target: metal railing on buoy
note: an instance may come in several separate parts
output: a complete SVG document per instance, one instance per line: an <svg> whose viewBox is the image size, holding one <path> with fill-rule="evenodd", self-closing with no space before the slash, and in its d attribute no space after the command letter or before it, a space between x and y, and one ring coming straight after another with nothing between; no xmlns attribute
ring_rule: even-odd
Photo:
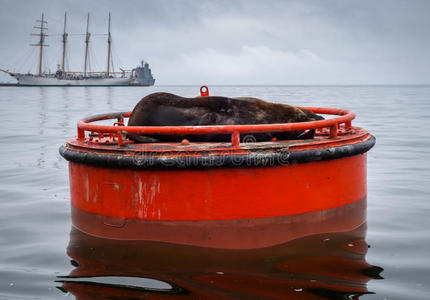
<svg viewBox="0 0 430 300"><path fill-rule="evenodd" d="M267 132L277 132L292 131L316 129L322 132L329 131L330 137L335 137L348 131L351 127L351 122L355 117L355 113L351 111L342 109L330 108L303 107L317 114L334 115L340 116L334 118L323 120L308 122L277 124L243 125L224 125L202 126L124 126L124 119L129 117L132 112L122 112L118 113L97 115L81 119L78 123L78 139L82 142L85 138L85 132L98 133L109 133L116 134L119 146L123 144L122 136L124 133L141 134L162 134L166 135L185 134L197 135L198 134L231 134L232 146L238 146L240 142L240 134L248 133ZM110 119L117 119L116 124L112 126L95 124L90 124L99 121L108 120Z"/></svg>

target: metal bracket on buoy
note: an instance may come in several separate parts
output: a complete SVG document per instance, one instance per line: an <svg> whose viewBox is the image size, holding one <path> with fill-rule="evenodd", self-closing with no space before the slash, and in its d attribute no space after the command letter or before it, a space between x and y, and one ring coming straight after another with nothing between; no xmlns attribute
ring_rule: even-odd
<svg viewBox="0 0 430 300"><path fill-rule="evenodd" d="M124 142L123 139L123 132L118 130L117 135L118 146L121 147ZM123 117L119 117L121 118L118 118L118 122L116 122L112 125L115 126L122 126L120 127L124 126Z"/></svg>
<svg viewBox="0 0 430 300"><path fill-rule="evenodd" d="M202 86L201 85L200 90L201 97L209 97L209 90L207 86Z"/></svg>

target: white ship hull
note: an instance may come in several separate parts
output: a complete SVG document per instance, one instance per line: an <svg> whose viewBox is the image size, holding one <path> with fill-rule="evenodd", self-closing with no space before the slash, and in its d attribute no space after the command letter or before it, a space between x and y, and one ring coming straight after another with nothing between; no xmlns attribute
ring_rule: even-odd
<svg viewBox="0 0 430 300"><path fill-rule="evenodd" d="M18 80L18 85L27 86L128 86L134 80L131 78L114 78L116 77L108 78L90 78L71 80L73 79L62 79L53 77L49 77L37 76L25 74L16 74L12 75Z"/></svg>

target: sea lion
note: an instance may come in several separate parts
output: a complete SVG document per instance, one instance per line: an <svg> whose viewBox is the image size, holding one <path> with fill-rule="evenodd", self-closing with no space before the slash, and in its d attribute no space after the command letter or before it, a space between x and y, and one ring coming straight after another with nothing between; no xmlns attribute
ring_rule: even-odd
<svg viewBox="0 0 430 300"><path fill-rule="evenodd" d="M185 126L263 124L282 123L303 122L324 119L310 111L284 104L271 103L255 98L250 97L232 98L216 96L185 98L173 94L160 92L151 94L141 99L132 111L127 126ZM226 142L231 141L231 134L172 135L145 135L127 134L129 138L139 142L179 142L185 139L190 141L219 142ZM274 138L278 140L299 139L308 139L314 137L314 130L308 131L276 132L242 134L241 139L252 136L252 141L268 141Z"/></svg>

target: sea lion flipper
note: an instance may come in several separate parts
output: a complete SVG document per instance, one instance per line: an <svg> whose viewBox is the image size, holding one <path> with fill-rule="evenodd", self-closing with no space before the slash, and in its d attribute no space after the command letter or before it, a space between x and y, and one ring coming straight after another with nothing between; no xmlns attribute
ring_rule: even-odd
<svg viewBox="0 0 430 300"><path fill-rule="evenodd" d="M204 114L199 120L198 125L216 125L217 123L217 114L212 112L211 112Z"/></svg>

